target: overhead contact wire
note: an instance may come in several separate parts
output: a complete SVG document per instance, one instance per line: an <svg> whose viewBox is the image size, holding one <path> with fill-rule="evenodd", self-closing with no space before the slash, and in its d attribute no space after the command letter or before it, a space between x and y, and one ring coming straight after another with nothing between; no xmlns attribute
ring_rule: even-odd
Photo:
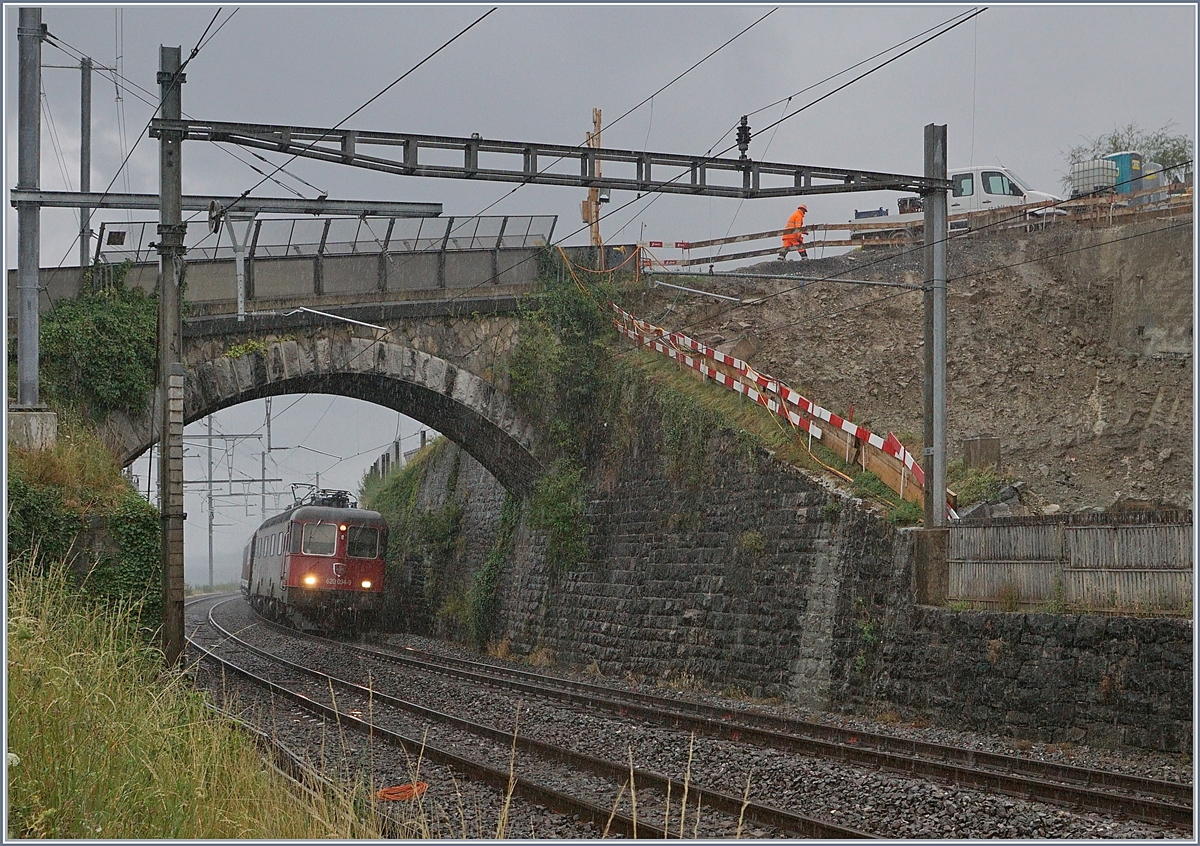
<svg viewBox="0 0 1200 846"><path fill-rule="evenodd" d="M278 172L287 164L299 157L301 152L312 149L314 146L381 97L388 91L428 62L493 13L499 7L493 7L444 43L427 56L337 123L320 137L311 142L299 152L295 153L273 171L271 175ZM266 181L265 177L243 193L222 211L227 211L246 198Z"/></svg>
<svg viewBox="0 0 1200 846"><path fill-rule="evenodd" d="M101 201L107 196L142 139L148 131L151 123L162 107L161 98L150 119L131 148L101 196ZM178 71L173 77L168 94L173 92L174 88L179 85L179 81L186 67L200 52L200 39L188 57L181 65ZM221 11L220 6L201 36L201 41L211 28ZM61 266L66 257L78 242L79 234L77 233L75 238L60 261L58 266ZM57 41L58 39L47 31L46 36L47 40Z"/></svg>

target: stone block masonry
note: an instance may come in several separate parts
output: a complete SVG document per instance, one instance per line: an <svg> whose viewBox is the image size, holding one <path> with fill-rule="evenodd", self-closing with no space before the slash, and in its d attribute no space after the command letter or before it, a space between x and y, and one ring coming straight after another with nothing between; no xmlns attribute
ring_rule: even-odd
<svg viewBox="0 0 1200 846"><path fill-rule="evenodd" d="M910 623L897 625L883 651L877 676L869 688L871 698L935 717L939 722L1047 742L1069 742L1108 747L1122 746L1176 752L1191 750L1193 729L1193 660L1191 620L1143 619L1084 614L1013 613L962 611L917 606L897 618Z"/></svg>
<svg viewBox="0 0 1200 846"><path fill-rule="evenodd" d="M553 572L543 557L544 540L523 517L499 585L496 635L515 655L552 654L557 664L592 668L607 677L629 678L788 701L809 710L877 714L887 710L924 715L941 725L989 731L1033 739L1180 751L1190 747L1192 733L1191 622L1078 615L960 612L915 603L911 531L893 528L858 501L845 497L728 432L714 432L707 441L703 470L693 481L673 473L654 422L646 417L620 455L608 454L587 488L585 515L592 536L590 557L564 572ZM452 495L464 502L463 544L453 568L457 579L479 569L492 544L503 494L497 482L464 453L456 463L445 455L425 481L431 492L451 489L446 473L458 472ZM422 492L419 507L438 508L445 498Z"/></svg>

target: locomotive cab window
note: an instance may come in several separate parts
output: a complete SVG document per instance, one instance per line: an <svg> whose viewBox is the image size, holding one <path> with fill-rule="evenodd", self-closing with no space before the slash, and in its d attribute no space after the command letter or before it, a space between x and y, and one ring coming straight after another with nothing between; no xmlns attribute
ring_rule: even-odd
<svg viewBox="0 0 1200 846"><path fill-rule="evenodd" d="M376 527L351 526L348 531L347 553L349 557L358 558L374 558L378 556L379 536L379 531Z"/></svg>
<svg viewBox="0 0 1200 846"><path fill-rule="evenodd" d="M290 539L290 553L295 554L299 554L301 551L301 532L299 524L295 524L294 523L289 535Z"/></svg>
<svg viewBox="0 0 1200 846"><path fill-rule="evenodd" d="M304 554L315 555L334 555L336 548L336 524L320 522L304 524L303 528L302 549Z"/></svg>

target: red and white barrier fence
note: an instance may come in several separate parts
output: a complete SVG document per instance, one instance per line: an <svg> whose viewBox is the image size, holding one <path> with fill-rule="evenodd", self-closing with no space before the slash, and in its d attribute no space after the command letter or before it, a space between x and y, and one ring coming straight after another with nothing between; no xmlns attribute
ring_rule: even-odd
<svg viewBox="0 0 1200 846"><path fill-rule="evenodd" d="M757 371L744 361L709 347L685 335L668 331L640 319L612 304L617 316L613 321L620 332L634 342L672 359L741 394L787 420L798 430L808 435L810 448L813 439L821 440L830 448L844 447L846 459L873 471L903 498L919 503L923 501L924 474L919 464L893 433L882 437L814 403L778 380ZM817 421L828 423L830 428L822 428Z"/></svg>

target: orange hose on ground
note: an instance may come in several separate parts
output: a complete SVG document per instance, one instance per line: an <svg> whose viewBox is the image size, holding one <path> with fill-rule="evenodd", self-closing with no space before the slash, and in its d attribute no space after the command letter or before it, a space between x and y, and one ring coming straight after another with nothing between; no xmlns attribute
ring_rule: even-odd
<svg viewBox="0 0 1200 846"><path fill-rule="evenodd" d="M394 801L411 800L424 793L428 787L428 783L421 781L411 783L382 788L376 792L376 798L385 801Z"/></svg>

